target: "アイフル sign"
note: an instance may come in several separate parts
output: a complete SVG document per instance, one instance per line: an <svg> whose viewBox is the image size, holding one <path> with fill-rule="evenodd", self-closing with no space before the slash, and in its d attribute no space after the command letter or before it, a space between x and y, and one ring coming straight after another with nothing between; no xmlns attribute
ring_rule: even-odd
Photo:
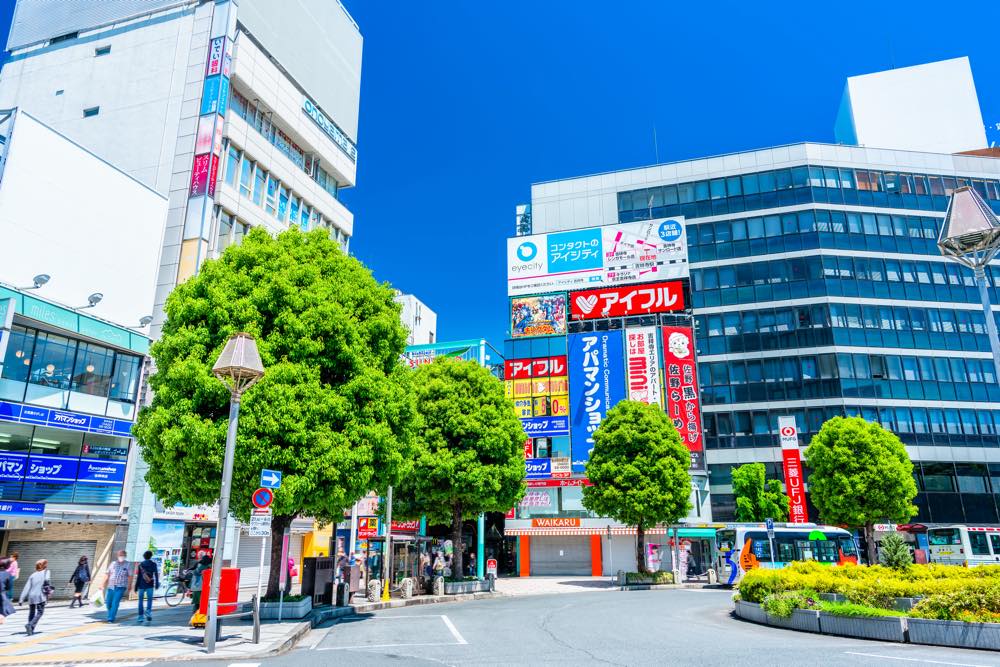
<svg viewBox="0 0 1000 667"><path fill-rule="evenodd" d="M580 320L670 312L683 310L685 306L683 291L683 284L679 281L672 281L639 286L618 287L614 286L570 293L571 320Z"/></svg>
<svg viewBox="0 0 1000 667"><path fill-rule="evenodd" d="M797 424L793 416L778 417L779 440L781 448L785 481L786 493L789 499L789 521L793 523L803 523L808 522L808 517L804 484L798 438Z"/></svg>

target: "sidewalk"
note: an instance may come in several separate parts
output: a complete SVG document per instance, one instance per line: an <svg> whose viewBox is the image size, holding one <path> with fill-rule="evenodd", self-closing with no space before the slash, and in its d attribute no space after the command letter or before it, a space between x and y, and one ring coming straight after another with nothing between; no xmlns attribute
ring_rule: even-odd
<svg viewBox="0 0 1000 667"><path fill-rule="evenodd" d="M137 601L124 601L115 624L105 622L106 610L92 605L73 609L63 606L47 608L33 636L27 637L24 626L28 617L28 606L16 606L17 610L0 628L0 665L21 665L110 661L136 661L164 659L205 659L207 655L202 645L204 629L190 629L191 604L182 604L174 608L166 606L161 596L154 601L153 621L150 625L136 623ZM232 619L223 624L221 641L217 643L214 656L221 660L246 658L250 655L261 656L283 650L309 630L309 619L279 622L262 622L260 644L252 644L252 623L247 619Z"/></svg>
<svg viewBox="0 0 1000 667"><path fill-rule="evenodd" d="M501 577L496 580L496 591L506 596L517 596L574 593L619 590L612 577L554 576L533 576L529 577Z"/></svg>

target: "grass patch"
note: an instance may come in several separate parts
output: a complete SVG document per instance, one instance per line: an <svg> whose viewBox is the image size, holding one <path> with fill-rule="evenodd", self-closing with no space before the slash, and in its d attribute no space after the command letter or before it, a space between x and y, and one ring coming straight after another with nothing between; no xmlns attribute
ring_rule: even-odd
<svg viewBox="0 0 1000 667"><path fill-rule="evenodd" d="M908 615L904 612L892 609L885 609L847 602L830 602L821 600L816 603L815 608L821 611L840 616L868 618L883 617L901 617Z"/></svg>

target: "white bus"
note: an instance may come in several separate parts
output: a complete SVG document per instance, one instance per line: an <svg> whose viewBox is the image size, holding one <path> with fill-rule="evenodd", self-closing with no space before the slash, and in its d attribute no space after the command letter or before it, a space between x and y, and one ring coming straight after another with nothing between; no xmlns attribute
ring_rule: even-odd
<svg viewBox="0 0 1000 667"><path fill-rule="evenodd" d="M782 568L795 561L814 561L831 565L838 565L848 562L858 564L858 553L852 534L841 528L810 523L775 523L773 545L774 555L773 562L765 523L747 523L743 524L731 524L717 532L717 541L719 552L717 564L720 582L730 585L737 583L747 571L758 567L769 568Z"/></svg>
<svg viewBox="0 0 1000 667"><path fill-rule="evenodd" d="M951 564L967 566L1000 565L1000 527L984 527L961 525L928 528L927 533L929 561L933 563Z"/></svg>

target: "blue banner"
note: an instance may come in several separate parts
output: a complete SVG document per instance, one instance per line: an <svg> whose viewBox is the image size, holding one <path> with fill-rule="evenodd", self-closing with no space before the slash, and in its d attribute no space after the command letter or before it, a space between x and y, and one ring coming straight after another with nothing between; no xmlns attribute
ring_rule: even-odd
<svg viewBox="0 0 1000 667"><path fill-rule="evenodd" d="M539 417L525 418L521 419L522 425L528 437L545 437L567 435L569 431L568 417L549 417Z"/></svg>
<svg viewBox="0 0 1000 667"><path fill-rule="evenodd" d="M47 456L32 454L29 459L27 469L24 476L26 480L53 483L72 483L76 481L79 461L79 457Z"/></svg>
<svg viewBox="0 0 1000 667"><path fill-rule="evenodd" d="M27 453L0 451L0 480L4 480L21 481L24 476L27 460Z"/></svg>
<svg viewBox="0 0 1000 667"><path fill-rule="evenodd" d="M79 460L77 479L79 483L115 485L123 484L125 477L126 461L113 461L83 458Z"/></svg>
<svg viewBox="0 0 1000 667"><path fill-rule="evenodd" d="M44 514L45 504L39 503L0 501L0 515L42 517Z"/></svg>
<svg viewBox="0 0 1000 667"><path fill-rule="evenodd" d="M574 473L583 472L593 447L593 433L600 425L610 408L625 398L625 375L622 330L579 333L568 335L568 364L571 417L571 447L572 469Z"/></svg>
<svg viewBox="0 0 1000 667"><path fill-rule="evenodd" d="M93 433L131 437L132 422L99 416L90 416L72 412L31 406L8 402L0 400L0 420L29 424L46 426Z"/></svg>
<svg viewBox="0 0 1000 667"><path fill-rule="evenodd" d="M526 479L543 479L551 477L551 459L545 458L533 458L525 460L526 470Z"/></svg>

